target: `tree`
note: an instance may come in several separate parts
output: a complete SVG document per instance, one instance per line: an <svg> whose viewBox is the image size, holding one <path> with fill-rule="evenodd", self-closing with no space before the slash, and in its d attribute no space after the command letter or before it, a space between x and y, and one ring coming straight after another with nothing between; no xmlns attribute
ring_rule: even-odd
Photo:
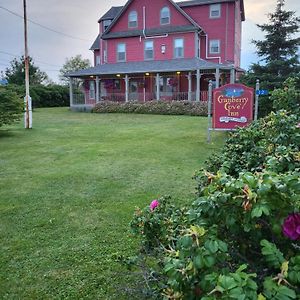
<svg viewBox="0 0 300 300"><path fill-rule="evenodd" d="M282 10L286 0L278 0L276 9L274 13L268 14L269 20L269 24L257 25L265 34L265 40L253 40L252 43L256 45L258 55L262 64L258 63L253 63L250 68L249 72L241 79L244 83L254 85L257 78L260 79L263 87L272 90L275 88L281 87L282 83L289 77L299 74L300 71L299 60L297 53L300 42L300 38L293 38L294 34L299 31L299 26L300 18L295 16L295 12Z"/></svg>
<svg viewBox="0 0 300 300"><path fill-rule="evenodd" d="M16 93L0 87L0 127L4 125L7 125L12 123L20 119L20 118L23 108L22 100L20 98Z"/></svg>
<svg viewBox="0 0 300 300"><path fill-rule="evenodd" d="M17 59L17 58L13 59L10 63L10 67L8 67L5 71L5 76L9 83L10 84L24 85L25 83L25 60L23 55L21 58ZM30 84L35 85L42 84L48 81L49 80L47 74L39 69L39 67L35 66L32 58L30 56L29 59L29 78Z"/></svg>
<svg viewBox="0 0 300 300"><path fill-rule="evenodd" d="M67 58L64 65L63 66L60 70L60 74L59 77L63 84L68 84L68 79L66 76L69 72L76 71L81 69L85 69L91 67L91 64L89 60L87 59L83 59L81 55L76 55L75 57Z"/></svg>

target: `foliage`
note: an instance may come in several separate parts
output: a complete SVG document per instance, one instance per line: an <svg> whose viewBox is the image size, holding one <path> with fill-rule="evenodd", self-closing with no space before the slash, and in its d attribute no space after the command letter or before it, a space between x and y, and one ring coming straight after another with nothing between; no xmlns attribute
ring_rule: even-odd
<svg viewBox="0 0 300 300"><path fill-rule="evenodd" d="M299 155L300 147L300 132L298 126L300 120L299 115L294 114L290 114L285 111L281 110L257 121L248 127L240 129L236 132L230 135L224 147L219 154L215 155L207 162L207 170L210 172L216 172L220 169L231 175L236 176L240 173L248 170L253 172L262 170L263 168L268 167L273 170L280 173L294 170L300 167L300 159Z"/></svg>
<svg viewBox="0 0 300 300"><path fill-rule="evenodd" d="M24 85L25 85L25 59L23 55L20 59L14 58L10 63L10 67L7 68L5 72L5 78L8 80L9 84ZM49 79L46 73L40 70L39 67L35 66L33 59L29 56L29 78L30 84L35 85L43 84L50 80Z"/></svg>
<svg viewBox="0 0 300 300"><path fill-rule="evenodd" d="M289 78L284 82L283 87L282 89L275 89L272 93L270 99L269 99L272 104L275 111L282 109L286 110L290 112L299 113L300 111L300 85L296 82L300 80L300 79L296 77L294 78Z"/></svg>
<svg viewBox="0 0 300 300"><path fill-rule="evenodd" d="M0 127L4 125L7 125L19 120L22 112L22 102L20 98L15 92L9 91L4 88L0 88Z"/></svg>
<svg viewBox="0 0 300 300"><path fill-rule="evenodd" d="M67 87L59 85L50 85L46 86L42 85L31 85L30 88L30 95L32 99L33 108L46 107L64 107L69 106L69 90ZM8 85L6 88L7 90L16 92L22 98L25 93L25 87L17 85Z"/></svg>
<svg viewBox="0 0 300 300"><path fill-rule="evenodd" d="M246 128L240 129L228 139L220 155L211 157L207 168L196 173L195 178L198 184L196 200L188 207L171 204L170 199L158 198L158 205L154 210L147 207L143 210L137 209L131 224L132 231L139 236L142 242L142 248L136 259L142 261L152 275L144 277L150 291L148 295L156 299L200 299L204 300L231 299L298 299L300 295L299 275L300 247L300 240L298 232L300 224L300 135L299 116L281 110L262 119Z"/></svg>
<svg viewBox="0 0 300 300"><path fill-rule="evenodd" d="M60 70L60 74L59 76L60 80L63 84L68 85L69 79L65 76L69 73L73 71L77 71L83 69L85 69L91 67L91 64L89 60L87 59L83 59L81 55L76 55L75 57L67 58L64 64ZM75 83L79 84L79 81L76 79L74 79Z"/></svg>
<svg viewBox="0 0 300 300"><path fill-rule="evenodd" d="M179 101L157 101L148 101L143 103L139 102L126 102L128 103L116 102L102 101L96 104L95 109L94 107L93 112L100 113L127 113L150 114L173 115L180 115L203 116L207 116L207 102L201 102Z"/></svg>
<svg viewBox="0 0 300 300"><path fill-rule="evenodd" d="M255 85L256 79L260 79L262 87L270 90L281 87L281 83L288 78L299 73L300 69L299 60L297 52L300 44L300 37L292 38L298 32L300 19L295 16L295 12L289 11L285 11L283 8L285 4L283 0L278 0L276 9L274 13L269 14L269 24L257 25L265 34L265 39L261 41L257 40L252 40L257 49L257 53L263 64L257 63L252 64L248 73L241 79L243 83L250 85Z"/></svg>

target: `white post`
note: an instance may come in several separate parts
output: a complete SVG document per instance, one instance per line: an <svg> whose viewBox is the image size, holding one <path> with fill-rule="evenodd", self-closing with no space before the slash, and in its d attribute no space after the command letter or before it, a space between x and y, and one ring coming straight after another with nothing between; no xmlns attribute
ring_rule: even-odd
<svg viewBox="0 0 300 300"><path fill-rule="evenodd" d="M256 85L255 101L255 107L254 120L257 121L258 117L258 110L259 100L259 96L257 92L260 88L260 83L258 79L257 78Z"/></svg>
<svg viewBox="0 0 300 300"><path fill-rule="evenodd" d="M188 74L188 101L191 101L192 99L192 75L190 71Z"/></svg>
<svg viewBox="0 0 300 300"><path fill-rule="evenodd" d="M208 96L208 127L207 138L207 142L209 143L211 142L211 138L212 122L212 117L211 113L212 101L212 82L210 79L209 83Z"/></svg>
<svg viewBox="0 0 300 300"><path fill-rule="evenodd" d="M72 107L74 103L73 88L73 81L72 77L69 77L69 93L70 103L70 107Z"/></svg>
<svg viewBox="0 0 300 300"><path fill-rule="evenodd" d="M156 75L156 100L159 101L160 99L160 76L158 72Z"/></svg>
<svg viewBox="0 0 300 300"><path fill-rule="evenodd" d="M125 76L125 102L128 102L129 100L129 78L127 73Z"/></svg>
<svg viewBox="0 0 300 300"><path fill-rule="evenodd" d="M196 102L200 102L200 81L201 77L200 75L200 71L201 70L197 69L196 76Z"/></svg>
<svg viewBox="0 0 300 300"><path fill-rule="evenodd" d="M215 78L216 82L216 88L219 88L220 86L220 69L218 68L216 68Z"/></svg>
<svg viewBox="0 0 300 300"><path fill-rule="evenodd" d="M95 79L96 85L96 102L97 104L100 100L99 84L100 80L99 82L99 76L96 76L96 81Z"/></svg>
<svg viewBox="0 0 300 300"><path fill-rule="evenodd" d="M230 70L230 83L233 84L235 83L235 72L234 68Z"/></svg>

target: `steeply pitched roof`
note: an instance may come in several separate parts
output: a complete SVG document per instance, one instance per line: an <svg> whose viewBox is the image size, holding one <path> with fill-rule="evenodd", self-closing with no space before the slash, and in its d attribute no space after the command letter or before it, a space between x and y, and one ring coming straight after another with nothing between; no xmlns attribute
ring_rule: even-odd
<svg viewBox="0 0 300 300"><path fill-rule="evenodd" d="M99 50L100 48L100 35L98 35L96 39L92 45L90 49L91 50Z"/></svg>
<svg viewBox="0 0 300 300"><path fill-rule="evenodd" d="M108 64L100 65L88 69L71 72L65 76L74 77L82 77L87 76L106 75L123 74L144 73L148 72L151 73L161 73L168 72L185 71L189 71L199 69L203 70L220 68L223 69L232 69L232 66L213 63L202 59L196 58L191 58L187 59L159 60L148 61L130 62L125 62L113 64Z"/></svg>
<svg viewBox="0 0 300 300"><path fill-rule="evenodd" d="M100 22L104 20L113 20L118 14L121 10L122 10L123 6L114 7L113 5L110 10L105 13L99 20L98 22Z"/></svg>
<svg viewBox="0 0 300 300"><path fill-rule="evenodd" d="M126 4L120 10L116 15L109 27L107 28L106 33L109 33L110 29L114 26L119 19L126 10L128 7L134 0L128 0ZM203 29L189 16L174 2L171 0L166 0L168 1L176 8L178 12L182 14L187 20L199 30L203 31Z"/></svg>
<svg viewBox="0 0 300 300"><path fill-rule="evenodd" d="M119 32L114 32L104 33L101 37L103 40L108 39L126 37L142 36L145 33L146 36L153 36L162 34L175 33L192 32L196 32L194 31L199 30L192 25L180 25L178 26L167 26L156 28L146 29L144 33L143 30L130 30Z"/></svg>

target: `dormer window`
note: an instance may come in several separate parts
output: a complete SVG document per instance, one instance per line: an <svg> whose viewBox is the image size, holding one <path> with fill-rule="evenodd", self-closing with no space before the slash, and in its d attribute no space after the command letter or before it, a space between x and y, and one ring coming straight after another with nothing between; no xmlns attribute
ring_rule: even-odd
<svg viewBox="0 0 300 300"><path fill-rule="evenodd" d="M210 5L210 18L220 18L221 14L221 4L214 4Z"/></svg>
<svg viewBox="0 0 300 300"><path fill-rule="evenodd" d="M128 27L131 28L136 28L138 26L137 17L138 16L136 11L132 11L129 13L128 20Z"/></svg>
<svg viewBox="0 0 300 300"><path fill-rule="evenodd" d="M108 19L110 20L104 20L103 23L103 28L105 32L106 30L110 25L112 22L112 20Z"/></svg>
<svg viewBox="0 0 300 300"><path fill-rule="evenodd" d="M170 24L170 9L168 7L164 7L161 9L160 16L160 24L163 25Z"/></svg>

